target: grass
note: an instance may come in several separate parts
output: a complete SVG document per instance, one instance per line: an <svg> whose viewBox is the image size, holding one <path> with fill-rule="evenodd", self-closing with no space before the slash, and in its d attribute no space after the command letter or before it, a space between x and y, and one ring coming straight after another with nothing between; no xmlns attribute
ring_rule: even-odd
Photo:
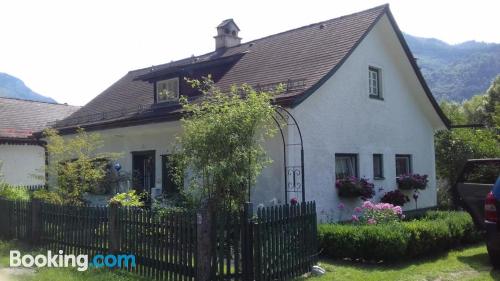
<svg viewBox="0 0 500 281"><path fill-rule="evenodd" d="M449 252L445 255L431 258L417 260L410 263L404 263L395 265L373 264L365 264L341 261L331 261L327 260L321 261L321 266L327 270L327 274L319 277L300 278L296 281L334 281L338 280L361 281L390 281L394 280L409 281L437 280L441 281L470 280L500 280L500 271L493 271L489 263L488 256L484 245L476 245ZM59 268L44 268L36 270L36 274L11 277L7 280L32 281L101 281L110 280L123 281L148 280L137 275L122 271L112 271L105 269L91 269L85 272L79 272L75 269ZM13 249L19 249L23 252L29 252L27 245L15 242L6 242L0 241L0 267L8 267L9 251ZM0 275L0 280L5 280Z"/></svg>
<svg viewBox="0 0 500 281"><path fill-rule="evenodd" d="M382 280L387 281L396 280L406 281L437 280L441 281L450 280L500 280L500 272L492 270L487 253L485 245L476 245L453 251L447 254L432 258L422 259L411 262L394 265L370 264L363 264L351 262L321 260L321 266L328 272L320 277L299 278L298 280L317 281L347 280L352 281L377 281Z"/></svg>
<svg viewBox="0 0 500 281"><path fill-rule="evenodd" d="M0 272L0 280L17 281L86 281L105 281L109 280L120 281L131 281L146 280L146 279L134 274L127 272L118 270L114 271L107 269L90 269L84 272L80 272L75 269L69 268L40 268L35 271L35 274L17 275L10 275L5 272ZM36 253L36 250L30 249L28 245L15 241L0 241L0 269L9 267L9 251L13 249L19 250L23 253Z"/></svg>

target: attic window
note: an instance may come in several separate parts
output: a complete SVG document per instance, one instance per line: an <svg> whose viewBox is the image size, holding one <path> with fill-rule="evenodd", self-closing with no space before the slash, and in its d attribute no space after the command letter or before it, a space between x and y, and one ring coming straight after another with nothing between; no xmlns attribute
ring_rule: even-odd
<svg viewBox="0 0 500 281"><path fill-rule="evenodd" d="M381 79L380 74L381 76L381 70L378 68L370 66L369 69L369 95L371 98L382 99L381 86Z"/></svg>
<svg viewBox="0 0 500 281"><path fill-rule="evenodd" d="M177 78L171 78L173 79L169 79L156 82L156 89L157 101L158 103L163 102L175 101L178 100L179 96L179 79Z"/></svg>

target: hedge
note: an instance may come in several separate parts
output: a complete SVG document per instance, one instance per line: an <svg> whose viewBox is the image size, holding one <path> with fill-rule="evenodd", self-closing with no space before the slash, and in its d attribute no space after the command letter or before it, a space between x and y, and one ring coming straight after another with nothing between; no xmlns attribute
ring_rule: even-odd
<svg viewBox="0 0 500 281"><path fill-rule="evenodd" d="M322 255L328 258L347 258L355 260L384 261L397 261L431 255L462 245L482 241L482 236L475 229L472 219L468 213L462 212L431 211L419 219L388 224L370 225L342 224L325 224L319 225L318 234Z"/></svg>

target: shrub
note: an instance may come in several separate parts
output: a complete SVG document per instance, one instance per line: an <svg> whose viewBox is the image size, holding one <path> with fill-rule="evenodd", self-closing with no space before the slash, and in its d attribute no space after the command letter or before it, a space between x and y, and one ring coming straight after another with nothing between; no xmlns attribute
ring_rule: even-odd
<svg viewBox="0 0 500 281"><path fill-rule="evenodd" d="M65 202L63 196L59 193L55 191L49 191L45 189L38 189L33 192L32 197L33 199L37 199L43 202L52 204L61 205Z"/></svg>
<svg viewBox="0 0 500 281"><path fill-rule="evenodd" d="M26 188L14 186L6 183L1 182L3 183L0 183L0 197L5 199L12 200L29 200L30 196L29 197L29 192Z"/></svg>
<svg viewBox="0 0 500 281"><path fill-rule="evenodd" d="M373 197L375 193L374 188L374 184L369 182L368 179L352 177L353 176L337 180L335 185L338 191L338 195L341 197L346 197L351 198L356 197L360 197L364 200L366 200Z"/></svg>
<svg viewBox="0 0 500 281"><path fill-rule="evenodd" d="M364 201L361 207L355 208L355 214L352 216L353 222L358 223L373 224L393 222L396 222L403 218L402 209L400 206L395 206L391 204L387 203L383 203L375 204L369 201Z"/></svg>
<svg viewBox="0 0 500 281"><path fill-rule="evenodd" d="M464 212L451 212L431 211L418 220L406 221L372 225L348 224L324 224L319 226L318 230L319 242L324 255L329 258L349 258L355 260L386 261L397 261L431 255L468 243L481 241L482 237L475 229L471 216Z"/></svg>
<svg viewBox="0 0 500 281"><path fill-rule="evenodd" d="M400 191L401 190L396 189L396 190L385 193L381 200L382 203L388 203L397 206L402 206L406 203L410 201L409 197Z"/></svg>
<svg viewBox="0 0 500 281"><path fill-rule="evenodd" d="M140 207L144 206L144 204L142 200L143 194L137 194L135 190L130 190L130 191L123 193L119 193L112 197L109 201L109 205L113 205L129 207Z"/></svg>

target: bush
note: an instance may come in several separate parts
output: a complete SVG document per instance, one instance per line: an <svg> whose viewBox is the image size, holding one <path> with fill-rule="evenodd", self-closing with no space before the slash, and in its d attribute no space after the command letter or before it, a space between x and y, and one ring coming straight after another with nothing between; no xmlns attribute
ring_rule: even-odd
<svg viewBox="0 0 500 281"><path fill-rule="evenodd" d="M347 258L355 260L384 261L391 262L431 255L465 244L481 241L482 237L475 229L471 218L466 212L451 212L431 211L418 220L395 222L385 224L367 225L345 224L324 224L319 226L318 232L320 246L325 256L329 258Z"/></svg>
<svg viewBox="0 0 500 281"><path fill-rule="evenodd" d="M63 196L59 193L55 191L49 191L45 189L38 189L33 192L32 197L34 199L36 199L46 203L61 205L65 202Z"/></svg>
<svg viewBox="0 0 500 281"><path fill-rule="evenodd" d="M144 206L144 204L142 200L143 195L141 194L137 194L135 190L130 190L130 191L123 193L119 193L117 194L109 200L109 205L113 205L129 207L140 207Z"/></svg>
<svg viewBox="0 0 500 281"><path fill-rule="evenodd" d="M384 194L380 201L383 203L388 203L397 206L402 206L406 203L410 201L409 197L400 191L401 190L395 189L397 190L390 191Z"/></svg>
<svg viewBox="0 0 500 281"><path fill-rule="evenodd" d="M381 203L375 204L370 201L364 201L361 207L357 207L354 209L355 213L352 217L353 223L374 224L396 222L400 220L404 217L402 213L402 208L399 206L395 206L391 204L387 203Z"/></svg>
<svg viewBox="0 0 500 281"><path fill-rule="evenodd" d="M12 200L29 200L30 197L29 192L26 188L22 187L13 186L9 184L5 183L1 182L3 183L0 183L0 197L5 199Z"/></svg>

